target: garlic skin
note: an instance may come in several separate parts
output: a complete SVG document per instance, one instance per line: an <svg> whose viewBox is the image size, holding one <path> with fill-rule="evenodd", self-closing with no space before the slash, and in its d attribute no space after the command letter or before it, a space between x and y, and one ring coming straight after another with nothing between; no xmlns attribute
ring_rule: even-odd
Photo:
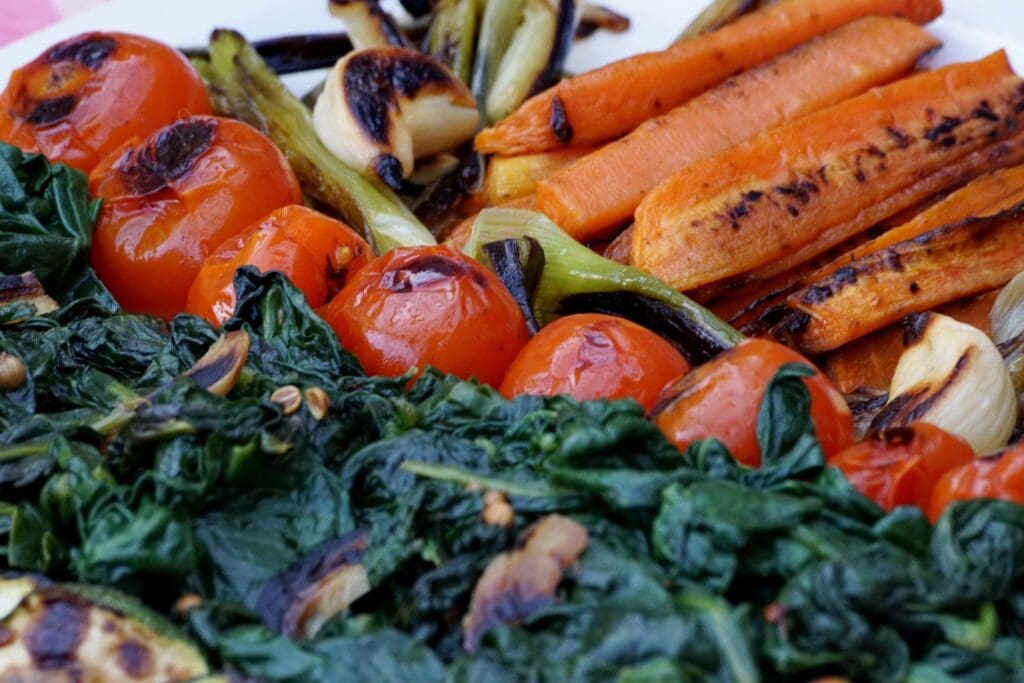
<svg viewBox="0 0 1024 683"><path fill-rule="evenodd" d="M908 345L900 359L891 381L889 401L871 425L874 430L907 425L916 422L927 422L960 436L970 443L979 456L1002 449L1009 442L1016 424L1018 407L1011 377L996 346L982 331L943 315L929 313L913 317L907 329Z"/></svg>
<svg viewBox="0 0 1024 683"><path fill-rule="evenodd" d="M997 345L1012 342L1024 334L1024 271L1016 276L1002 289L997 297L990 314L990 321L993 339Z"/></svg>
<svg viewBox="0 0 1024 683"><path fill-rule="evenodd" d="M449 151L471 138L477 129L479 117L475 101L467 86L436 60L413 50L391 47L381 47L354 52L339 60L328 75L324 90L318 99L313 112L314 127L323 144L344 162L370 177L375 176L394 189L401 189L402 181L412 174L416 160Z"/></svg>

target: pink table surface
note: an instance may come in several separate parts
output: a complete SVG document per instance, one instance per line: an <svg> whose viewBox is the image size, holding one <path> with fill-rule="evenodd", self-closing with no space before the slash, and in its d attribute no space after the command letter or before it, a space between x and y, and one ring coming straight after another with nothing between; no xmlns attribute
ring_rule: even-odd
<svg viewBox="0 0 1024 683"><path fill-rule="evenodd" d="M61 19L104 2L106 0L0 0L0 47L18 38L51 25Z"/></svg>

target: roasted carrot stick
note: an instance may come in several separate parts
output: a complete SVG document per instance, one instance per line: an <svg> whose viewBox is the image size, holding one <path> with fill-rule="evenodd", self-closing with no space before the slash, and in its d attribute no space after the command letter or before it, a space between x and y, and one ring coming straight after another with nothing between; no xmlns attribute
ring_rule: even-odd
<svg viewBox="0 0 1024 683"><path fill-rule="evenodd" d="M888 390L893 373L904 349L903 337L905 333L899 324L894 324L850 343L823 356L818 365L842 393L851 393L859 389ZM969 299L956 302L939 307L936 311L989 333L989 316L999 289Z"/></svg>
<svg viewBox="0 0 1024 683"><path fill-rule="evenodd" d="M629 132L645 120L660 115L740 71L754 67L802 43L862 17L873 15L898 15L922 25L942 14L941 0L790 0L748 15L712 33L679 43L666 50L634 56L564 81L527 101L515 112L495 126L480 132L476 139L477 149L484 153L519 154L549 150L568 144L591 144L603 142Z"/></svg>
<svg viewBox="0 0 1024 683"><path fill-rule="evenodd" d="M1001 286L1018 273L1024 260L1024 202L990 216L975 217L934 229L914 238L871 253L791 296L787 302L795 314L776 329L806 353L820 353L837 348L913 313L927 311L939 305Z"/></svg>
<svg viewBox="0 0 1024 683"><path fill-rule="evenodd" d="M1024 92L1003 51L982 60L927 72L869 92L761 134L747 142L692 165L668 179L648 195L637 211L631 254L633 263L681 289L690 289L736 275L790 255L809 245L813 247L802 260L828 249L921 198L905 194L923 179L1010 135L1024 125Z"/></svg>
<svg viewBox="0 0 1024 683"><path fill-rule="evenodd" d="M649 120L623 138L550 175L537 185L538 208L581 242L596 238L631 217L645 195L663 180L692 163L722 151L768 129L892 81L910 72L919 59L940 44L912 22L893 17L867 17L842 27L729 80L660 117Z"/></svg>
<svg viewBox="0 0 1024 683"><path fill-rule="evenodd" d="M510 200L535 192L538 183L583 158L595 150L591 147L572 147L549 152L514 156L499 156L489 160L485 181L485 191L489 202L496 203Z"/></svg>

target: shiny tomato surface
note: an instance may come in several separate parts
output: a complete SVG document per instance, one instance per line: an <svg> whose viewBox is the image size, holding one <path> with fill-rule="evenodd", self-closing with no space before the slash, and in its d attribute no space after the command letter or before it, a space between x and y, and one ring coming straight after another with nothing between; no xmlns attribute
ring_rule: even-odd
<svg viewBox="0 0 1024 683"><path fill-rule="evenodd" d="M242 122L212 117L189 117L158 130L143 141L132 141L106 158L90 175L90 191L104 200L90 255L98 274L126 310L169 318L185 310L188 293L204 259L218 246L276 208L301 202L302 197L296 177L280 152L267 137Z"/></svg>
<svg viewBox="0 0 1024 683"><path fill-rule="evenodd" d="M478 262L447 246L394 249L356 274L328 307L326 318L344 346L358 358L368 372L375 375L400 376L414 366L422 370L428 365L464 379L474 377L494 387L499 386L509 365L530 338L525 321L514 299L497 277Z"/></svg>
<svg viewBox="0 0 1024 683"><path fill-rule="evenodd" d="M970 462L947 472L939 481L934 488L928 508L928 516L935 523L944 511L954 501L981 498L999 499L1024 504L1024 443L1020 443L994 455L977 458Z"/></svg>
<svg viewBox="0 0 1024 683"><path fill-rule="evenodd" d="M544 327L523 349L512 364L501 386L501 393L509 398L522 394L549 396L564 394L582 400L602 398L613 399L633 398L648 411L652 408L661 390L670 382L678 378L689 370L689 365L674 347L658 335L635 323L624 319L602 314L579 314L564 317Z"/></svg>
<svg viewBox="0 0 1024 683"><path fill-rule="evenodd" d="M729 351L698 367L664 390L654 411L653 419L671 441L684 451L692 442L713 437L723 442L740 462L755 467L760 465L761 455L756 436L756 423L763 396L772 378L783 365L796 362L813 367L802 355L780 344L762 339L748 339ZM802 379L811 393L811 416L826 456L835 455L853 443L852 416L842 396L822 374L816 371L815 376Z"/></svg>
<svg viewBox="0 0 1024 683"><path fill-rule="evenodd" d="M927 509L935 484L948 471L974 461L975 455L970 445L960 437L927 423L916 423L909 426L871 434L866 440L847 449L829 460L829 465L839 468L856 489L888 511L899 505L912 505Z"/></svg>
<svg viewBox="0 0 1024 683"><path fill-rule="evenodd" d="M320 213L299 205L290 205L275 210L238 235L231 237L206 258L189 291L187 311L220 325L232 315L235 305L233 278L236 270L243 265L254 266L263 272L276 271L283 273L301 290L313 308L321 307L343 287L349 276L365 266L371 254L370 246L347 225Z"/></svg>
<svg viewBox="0 0 1024 683"><path fill-rule="evenodd" d="M27 150L40 152L53 161L63 162L88 173L106 156L131 139L145 137L159 128L185 116L211 113L210 102L201 80L183 55L171 47L150 39L127 34L94 32L80 35L55 45L31 62L13 73L6 88L0 96L0 139Z"/></svg>

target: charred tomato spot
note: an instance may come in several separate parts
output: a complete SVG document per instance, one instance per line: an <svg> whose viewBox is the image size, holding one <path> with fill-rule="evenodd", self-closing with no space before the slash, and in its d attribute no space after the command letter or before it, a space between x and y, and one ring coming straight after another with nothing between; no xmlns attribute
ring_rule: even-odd
<svg viewBox="0 0 1024 683"><path fill-rule="evenodd" d="M471 276L474 282L482 287L488 287L486 279L474 270L469 265L441 255L434 254L421 257L397 269L388 271L382 279L384 287L393 292L402 293L410 292L422 287L444 280L448 280Z"/></svg>
<svg viewBox="0 0 1024 683"><path fill-rule="evenodd" d="M190 171L196 162L209 148L213 142L216 124L211 119L181 121L164 128L142 148L125 154L115 167L130 191L137 195L149 194L165 187L168 182L184 176Z"/></svg>
<svg viewBox="0 0 1024 683"><path fill-rule="evenodd" d="M134 640L126 640L118 646L116 655L119 667L127 674L136 678L142 678L147 676L152 672L153 664L152 654L146 646Z"/></svg>
<svg viewBox="0 0 1024 683"><path fill-rule="evenodd" d="M74 61L93 71L111 56L118 45L117 41L108 35L93 33L72 41L56 45L44 54L44 60L49 63L65 61Z"/></svg>
<svg viewBox="0 0 1024 683"><path fill-rule="evenodd" d="M42 614L26 635L25 646L36 665L43 670L51 670L64 668L75 659L75 653L85 633L88 623L88 609L84 606L62 599L52 599L43 601L41 608Z"/></svg>
<svg viewBox="0 0 1024 683"><path fill-rule="evenodd" d="M23 118L29 123L35 125L46 125L58 122L68 116L75 108L77 104L77 98L70 94L59 97L40 100L27 103L31 108Z"/></svg>
<svg viewBox="0 0 1024 683"><path fill-rule="evenodd" d="M550 126L555 137L558 141L564 144L570 143L573 137L574 133L573 129L569 121L562 101L559 97L555 97L552 102Z"/></svg>

